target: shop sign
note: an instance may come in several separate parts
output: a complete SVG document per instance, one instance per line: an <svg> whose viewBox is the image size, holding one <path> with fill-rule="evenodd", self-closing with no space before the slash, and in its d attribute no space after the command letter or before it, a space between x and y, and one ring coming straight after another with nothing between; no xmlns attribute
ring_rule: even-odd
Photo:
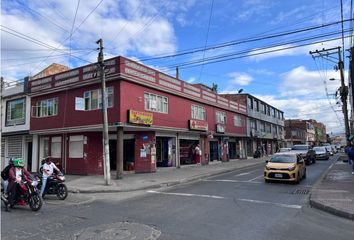
<svg viewBox="0 0 354 240"><path fill-rule="evenodd" d="M207 131L208 129L208 123L204 121L196 120L189 120L189 128L192 130Z"/></svg>
<svg viewBox="0 0 354 240"><path fill-rule="evenodd" d="M216 132L219 133L225 133L225 126L220 124L217 124L216 127Z"/></svg>
<svg viewBox="0 0 354 240"><path fill-rule="evenodd" d="M153 123L153 114L151 113L139 111L131 110L132 109L128 110L129 123L131 123L143 125L152 125Z"/></svg>

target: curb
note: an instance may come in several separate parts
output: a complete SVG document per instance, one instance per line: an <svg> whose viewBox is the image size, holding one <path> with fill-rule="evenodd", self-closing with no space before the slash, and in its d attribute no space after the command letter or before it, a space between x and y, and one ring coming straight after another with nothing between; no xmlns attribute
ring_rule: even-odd
<svg viewBox="0 0 354 240"><path fill-rule="evenodd" d="M98 189L87 190L71 188L69 186L68 191L68 192L76 194L79 193L83 194L94 193L109 193L128 192L139 191L144 190L155 189L159 188L175 186L180 184L192 182L197 181L201 178L206 177L215 176L226 173L231 172L236 170L250 167L265 164L262 162L258 162L256 163L242 167L235 167L228 169L218 171L214 172L201 174L192 176L192 177L179 180L175 181L165 182L148 186L136 188L122 190L120 189L102 189L98 190Z"/></svg>
<svg viewBox="0 0 354 240"><path fill-rule="evenodd" d="M314 185L309 196L309 203L311 207L327 212L334 215L352 220L354 220L354 214L350 213L322 203L312 199L312 190L317 187L317 184L318 186L328 174L328 173L330 170L332 165L333 165L344 155L338 155L336 160L334 162L326 171L321 177Z"/></svg>
<svg viewBox="0 0 354 240"><path fill-rule="evenodd" d="M320 210L327 212L340 217L347 218L347 219L354 220L354 214L338 209L334 207L329 206L321 203L315 200L310 199L310 203L311 207L313 207Z"/></svg>

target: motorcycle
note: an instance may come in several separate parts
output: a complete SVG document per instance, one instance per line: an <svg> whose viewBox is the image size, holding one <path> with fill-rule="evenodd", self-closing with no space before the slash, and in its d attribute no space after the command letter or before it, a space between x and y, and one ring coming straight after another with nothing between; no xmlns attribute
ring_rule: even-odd
<svg viewBox="0 0 354 240"><path fill-rule="evenodd" d="M14 187L19 187L18 193L16 198L13 203L10 204L8 197L4 193L2 188L1 191L1 199L3 202L5 206L6 211L9 211L9 207L12 208L16 205L26 205L28 204L32 211L37 211L41 209L43 202L39 192L37 188L38 182L39 181L34 180L32 181L22 181L20 185Z"/></svg>
<svg viewBox="0 0 354 240"><path fill-rule="evenodd" d="M65 177L63 173L57 174L53 173L52 175L47 178L46 186L44 191L42 195L43 197L47 194L50 195L56 195L59 200L65 200L68 194L68 191L66 185L64 184L65 180ZM41 189L42 183L41 178L42 180L42 175L37 175L37 179L39 182L38 186L36 187L39 189Z"/></svg>

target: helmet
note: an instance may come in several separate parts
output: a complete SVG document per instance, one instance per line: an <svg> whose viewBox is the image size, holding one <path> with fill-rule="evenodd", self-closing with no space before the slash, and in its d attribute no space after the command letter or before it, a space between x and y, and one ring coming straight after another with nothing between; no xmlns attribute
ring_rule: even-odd
<svg viewBox="0 0 354 240"><path fill-rule="evenodd" d="M16 158L18 159L13 159L13 163L15 167L24 167L24 163L22 158Z"/></svg>

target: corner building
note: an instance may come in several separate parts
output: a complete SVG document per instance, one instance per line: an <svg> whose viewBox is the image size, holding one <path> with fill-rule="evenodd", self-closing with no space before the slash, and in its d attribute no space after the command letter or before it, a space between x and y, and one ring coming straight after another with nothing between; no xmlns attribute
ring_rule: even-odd
<svg viewBox="0 0 354 240"><path fill-rule="evenodd" d="M199 143L201 151L201 164L207 164L211 161L227 161L231 158L246 158L247 116L246 105L223 98L206 86L190 84L123 57L117 57L105 61L108 108L110 159L111 169L115 170L118 162L122 162L124 171L147 172L155 172L157 167L178 167L185 164L195 164L197 160L195 148ZM101 87L99 72L94 64L57 74L29 81L28 86L31 103L31 111L30 132L37 140L38 150L38 161L49 154L57 164L69 174L79 174L83 175L98 174L103 174L102 118Z"/></svg>

